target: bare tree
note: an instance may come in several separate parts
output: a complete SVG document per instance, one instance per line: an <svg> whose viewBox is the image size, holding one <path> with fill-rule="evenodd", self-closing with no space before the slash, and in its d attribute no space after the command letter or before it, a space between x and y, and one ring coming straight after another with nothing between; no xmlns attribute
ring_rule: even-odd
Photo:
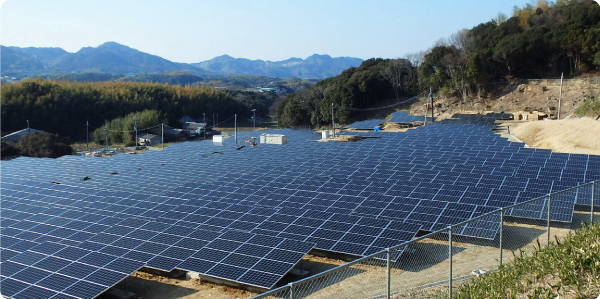
<svg viewBox="0 0 600 299"><path fill-rule="evenodd" d="M443 38L438 39L434 44L432 48L439 47L446 47L450 45L450 43L447 38Z"/></svg>
<svg viewBox="0 0 600 299"><path fill-rule="evenodd" d="M463 29L451 35L448 39L449 44L459 50L463 52L467 56L474 51L474 47L475 47L472 35L469 30Z"/></svg>
<svg viewBox="0 0 600 299"><path fill-rule="evenodd" d="M398 101L400 98L400 94L403 88L412 84L416 81L416 76L414 68L411 65L410 61L405 59L393 59L388 62L382 69L380 72L382 76L388 80L392 86L393 91L396 98Z"/></svg>
<svg viewBox="0 0 600 299"><path fill-rule="evenodd" d="M406 55L405 54L405 59L406 59L410 62L413 67L417 68L424 62L424 58L426 54L426 52L424 51L418 51L420 52L410 53Z"/></svg>
<svg viewBox="0 0 600 299"><path fill-rule="evenodd" d="M443 61L444 65L444 69L446 73L451 79L454 85L462 99L462 103L464 104L468 95L470 90L465 73L467 65L467 59L459 52L455 54L449 53L444 57Z"/></svg>
<svg viewBox="0 0 600 299"><path fill-rule="evenodd" d="M493 19L494 22L497 26L500 25L508 20L508 19L507 15L501 12L499 12L497 16Z"/></svg>

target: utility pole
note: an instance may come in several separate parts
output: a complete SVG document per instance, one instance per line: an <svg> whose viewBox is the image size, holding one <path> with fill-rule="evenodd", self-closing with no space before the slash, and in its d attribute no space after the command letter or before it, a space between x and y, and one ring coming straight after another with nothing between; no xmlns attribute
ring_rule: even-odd
<svg viewBox="0 0 600 299"><path fill-rule="evenodd" d="M430 86L429 96L431 103L431 121L433 124L434 118L434 100L432 94L432 89Z"/></svg>
<svg viewBox="0 0 600 299"><path fill-rule="evenodd" d="M335 128L334 111L334 105L332 102L331 106L332 104L332 136L335 137Z"/></svg>
<svg viewBox="0 0 600 299"><path fill-rule="evenodd" d="M255 131L255 113L256 109L252 109L251 111L253 112L253 131Z"/></svg>
<svg viewBox="0 0 600 299"><path fill-rule="evenodd" d="M237 150L237 114L235 114L234 117L234 128L235 140L235 144Z"/></svg>
<svg viewBox="0 0 600 299"><path fill-rule="evenodd" d="M138 140L137 127L137 118L138 117L134 116L134 122L135 138L135 149L137 149Z"/></svg>
<svg viewBox="0 0 600 299"><path fill-rule="evenodd" d="M89 121L86 121L86 149L89 150Z"/></svg>
<svg viewBox="0 0 600 299"><path fill-rule="evenodd" d="M105 145L107 149L108 147L108 127L105 125L104 129L105 133Z"/></svg>
<svg viewBox="0 0 600 299"><path fill-rule="evenodd" d="M162 149L164 149L164 123L161 123L161 131L162 145Z"/></svg>
<svg viewBox="0 0 600 299"><path fill-rule="evenodd" d="M214 112L212 116L213 120L213 126L211 127L215 127L216 126L215 119L215 115Z"/></svg>
<svg viewBox="0 0 600 299"><path fill-rule="evenodd" d="M561 110L562 91L563 81L563 73L561 73L561 79L560 86L559 97L558 110L557 119L560 120Z"/></svg>
<svg viewBox="0 0 600 299"><path fill-rule="evenodd" d="M207 128L206 124L206 120L205 113L201 113L203 114L204 122L204 129L203 127L204 135L204 140L206 140L206 126Z"/></svg>
<svg viewBox="0 0 600 299"><path fill-rule="evenodd" d="M219 114L218 113L216 114L217 118L217 125L219 122Z"/></svg>

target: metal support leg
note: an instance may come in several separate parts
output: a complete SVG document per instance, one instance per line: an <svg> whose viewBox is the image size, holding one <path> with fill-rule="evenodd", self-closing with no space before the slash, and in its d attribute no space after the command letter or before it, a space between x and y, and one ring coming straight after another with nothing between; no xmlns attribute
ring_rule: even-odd
<svg viewBox="0 0 600 299"><path fill-rule="evenodd" d="M500 208L500 220L499 241L499 247L500 251L499 264L502 265L503 261L503 236L504 216L504 208Z"/></svg>
<svg viewBox="0 0 600 299"><path fill-rule="evenodd" d="M387 249L387 298L390 299L391 297L391 251L388 247Z"/></svg>
<svg viewBox="0 0 600 299"><path fill-rule="evenodd" d="M295 299L294 285L293 283L289 283L290 291L290 295L289 299Z"/></svg>
<svg viewBox="0 0 600 299"><path fill-rule="evenodd" d="M591 208L590 221L590 225L593 224L594 218L594 206L595 196L596 182L593 182L592 185L591 202Z"/></svg>
<svg viewBox="0 0 600 299"><path fill-rule="evenodd" d="M453 274L452 267L452 226L449 226L448 229L449 250L449 298L452 299L452 272Z"/></svg>
<svg viewBox="0 0 600 299"><path fill-rule="evenodd" d="M551 230L550 226L551 218L551 194L549 194L548 197L548 202L547 221L547 246L550 246L550 236Z"/></svg>

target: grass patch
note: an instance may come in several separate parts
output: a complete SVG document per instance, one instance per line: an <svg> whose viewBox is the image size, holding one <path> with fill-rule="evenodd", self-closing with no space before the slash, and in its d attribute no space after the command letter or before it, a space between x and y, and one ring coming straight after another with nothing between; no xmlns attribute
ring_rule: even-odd
<svg viewBox="0 0 600 299"><path fill-rule="evenodd" d="M474 279L460 287L453 297L459 298L596 298L600 293L600 222L590 226L586 225L581 229L570 235L559 244L535 250L532 254L526 255L521 251L514 253L514 261L510 264L502 265L498 270L481 277Z"/></svg>
<svg viewBox="0 0 600 299"><path fill-rule="evenodd" d="M595 96L591 101L587 101L585 102L579 107L574 111L574 114L578 116L585 117L591 117L595 119L597 119L600 115L600 96Z"/></svg>

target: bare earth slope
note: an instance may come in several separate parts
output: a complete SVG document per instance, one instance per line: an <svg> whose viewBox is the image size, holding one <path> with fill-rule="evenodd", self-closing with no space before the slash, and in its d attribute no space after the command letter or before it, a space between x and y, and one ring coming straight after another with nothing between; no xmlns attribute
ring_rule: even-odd
<svg viewBox="0 0 600 299"><path fill-rule="evenodd" d="M556 152L600 155L600 121L588 119L567 119L563 120L537 121L510 124L512 134L531 147L550 149Z"/></svg>

